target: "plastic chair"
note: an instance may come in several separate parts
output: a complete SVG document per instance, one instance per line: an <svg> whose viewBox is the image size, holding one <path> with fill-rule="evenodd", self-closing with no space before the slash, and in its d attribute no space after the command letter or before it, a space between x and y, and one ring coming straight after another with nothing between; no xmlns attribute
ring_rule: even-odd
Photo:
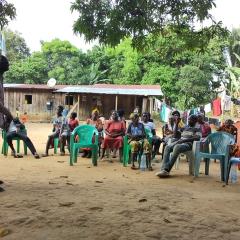
<svg viewBox="0 0 240 240"><path fill-rule="evenodd" d="M60 146L61 149L61 144L58 137L56 138L54 138L53 143L54 150L54 154L57 154L57 151Z"/></svg>
<svg viewBox="0 0 240 240"><path fill-rule="evenodd" d="M229 160L227 168L227 173L225 183L226 181L226 185L228 185L229 177L231 168L233 164L240 164L240 158L236 157L231 157Z"/></svg>
<svg viewBox="0 0 240 240"><path fill-rule="evenodd" d="M128 142L128 138L126 134L123 139L123 166L125 167L132 162L131 161L129 154L130 156L131 148ZM145 133L146 131L147 138L150 144L152 144L152 138L153 136L150 130L145 128ZM139 162L141 158L141 153L139 153L138 160L139 158Z"/></svg>
<svg viewBox="0 0 240 240"><path fill-rule="evenodd" d="M71 132L70 143L70 164L72 167L73 163L77 163L77 158L78 150L81 148L91 148L92 150L92 162L94 166L97 166L98 152L98 132L96 128L90 125L82 125L77 127L76 127L72 133ZM78 136L78 142L75 142L75 137ZM93 139L94 137L94 141L93 143Z"/></svg>
<svg viewBox="0 0 240 240"><path fill-rule="evenodd" d="M2 154L6 156L8 155L8 145L6 137L7 134L5 130L2 130L2 137L3 141L2 150ZM13 140L16 140L17 152L18 153L20 153L20 141L21 139L17 137L13 138ZM23 142L24 151L24 155L27 155L27 145ZM26 128L25 128L21 130L21 132L27 134L27 132Z"/></svg>
<svg viewBox="0 0 240 240"><path fill-rule="evenodd" d="M193 150L182 153L184 155L185 155L188 161L189 165L189 175L194 175L194 166L195 158L194 149ZM175 163L175 169L179 169L180 155ZM194 148L194 144L193 147Z"/></svg>
<svg viewBox="0 0 240 240"><path fill-rule="evenodd" d="M59 138L54 138L53 142L54 140L54 154L57 154L57 150L59 145Z"/></svg>
<svg viewBox="0 0 240 240"><path fill-rule="evenodd" d="M227 165L229 158L230 145L234 144L235 140L233 135L223 132L217 132L210 134L206 139L205 137L204 141L200 141L196 142L195 161L195 171L194 175L197 176L199 175L200 164L200 160L205 157L205 175L209 175L209 167L210 159L216 159L220 160L221 176L221 181L225 181L227 173ZM209 154L209 149L211 149L210 153ZM203 149L204 146L204 151Z"/></svg>

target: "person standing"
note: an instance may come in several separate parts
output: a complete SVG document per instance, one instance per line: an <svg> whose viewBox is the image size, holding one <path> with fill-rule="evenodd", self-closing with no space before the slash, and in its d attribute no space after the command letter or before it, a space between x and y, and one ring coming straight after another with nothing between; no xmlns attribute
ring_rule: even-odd
<svg viewBox="0 0 240 240"><path fill-rule="evenodd" d="M13 117L11 113L4 105L4 95L3 78L3 74L7 71L9 70L9 64L8 60L5 56L1 55L0 60L0 128L5 130L8 129L9 123L10 122L13 120ZM4 189L0 187L0 191L4 191ZM0 180L0 185L4 182ZM7 118L10 121L6 121Z"/></svg>
<svg viewBox="0 0 240 240"><path fill-rule="evenodd" d="M7 70L8 72L9 67L9 63L6 57L2 55L1 54L0 61L0 128L5 129L7 128L6 124L8 123L9 125L9 121L6 121L6 118L11 121L13 118L12 114L11 113L4 105L4 94L3 79L3 75Z"/></svg>

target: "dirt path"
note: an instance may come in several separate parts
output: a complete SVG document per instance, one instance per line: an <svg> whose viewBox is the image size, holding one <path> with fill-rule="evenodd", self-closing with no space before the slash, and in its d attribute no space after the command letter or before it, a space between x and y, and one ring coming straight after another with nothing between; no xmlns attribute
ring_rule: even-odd
<svg viewBox="0 0 240 240"><path fill-rule="evenodd" d="M186 162L182 161L179 170L173 170L171 179L158 179L154 174L159 168L159 164L154 164L154 172L146 172L132 171L129 167L125 168L117 161L112 163L105 161L99 163L98 167L93 167L89 159L79 159L78 163L71 168L68 163L69 156L61 157L57 155L37 160L30 155L21 159L15 159L10 156L6 158L1 155L0 160L0 179L4 180L6 192L0 193L1 204L0 209L0 234L3 229L11 231L3 238L7 240L23 239L28 240L60 240L97 239L101 240L130 239L240 239L240 183L225 187L219 180L219 163L211 163L210 176L201 175L198 179L194 179L188 175L188 167ZM27 128L30 136L40 152L44 152L46 137L51 129L51 124L29 124Z"/></svg>

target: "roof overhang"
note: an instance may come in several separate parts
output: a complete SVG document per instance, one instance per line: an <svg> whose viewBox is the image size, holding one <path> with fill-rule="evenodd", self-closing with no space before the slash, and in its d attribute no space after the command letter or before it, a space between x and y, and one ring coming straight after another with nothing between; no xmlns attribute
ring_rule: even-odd
<svg viewBox="0 0 240 240"><path fill-rule="evenodd" d="M144 86L141 88L132 89L126 88L112 88L106 87L108 88L101 87L97 88L99 87L77 86L70 86L58 90L54 92L61 93L69 93L67 94L73 93L98 94L117 95L128 95L147 96L162 96L163 94L160 88L144 88Z"/></svg>

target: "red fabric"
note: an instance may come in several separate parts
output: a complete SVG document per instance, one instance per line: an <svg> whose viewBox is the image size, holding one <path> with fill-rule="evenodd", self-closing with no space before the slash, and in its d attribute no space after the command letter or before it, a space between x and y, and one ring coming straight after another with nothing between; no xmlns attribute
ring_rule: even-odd
<svg viewBox="0 0 240 240"><path fill-rule="evenodd" d="M68 124L71 132L79 125L79 123L77 119L69 119L69 120Z"/></svg>
<svg viewBox="0 0 240 240"><path fill-rule="evenodd" d="M221 104L221 100L222 99L218 98L216 99L212 102L213 108L213 115L216 116L220 116L222 113Z"/></svg>
<svg viewBox="0 0 240 240"><path fill-rule="evenodd" d="M203 138L207 137L211 132L211 128L209 124L205 122L204 123L200 125L201 129L202 135Z"/></svg>
<svg viewBox="0 0 240 240"><path fill-rule="evenodd" d="M123 138L122 136L112 137L108 135L106 135L103 142L103 146L102 147L106 149L107 148L113 149L117 149L122 148L123 144ZM120 134L124 134L126 129L125 130L125 125L123 121L109 121L107 124L106 131L110 134L115 134L113 133Z"/></svg>

